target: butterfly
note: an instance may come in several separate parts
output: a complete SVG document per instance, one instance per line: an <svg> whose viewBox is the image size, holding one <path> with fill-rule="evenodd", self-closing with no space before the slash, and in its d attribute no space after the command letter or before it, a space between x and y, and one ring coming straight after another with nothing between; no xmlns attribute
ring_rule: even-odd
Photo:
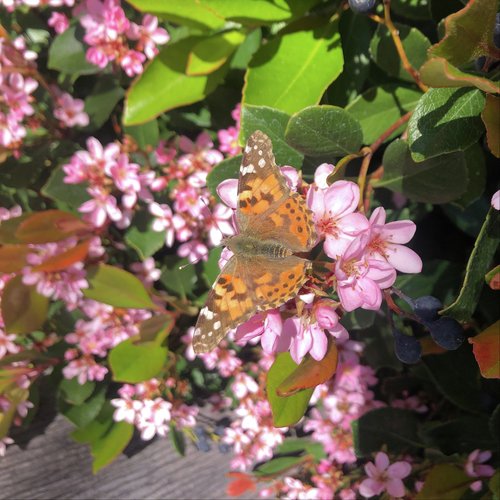
<svg viewBox="0 0 500 500"><path fill-rule="evenodd" d="M240 325L256 313L277 307L295 296L307 279L312 267L312 262L293 254L311 250L317 238L311 212L301 194L291 191L282 172L275 162L271 139L261 131L255 131L249 138L244 151L239 173L236 219L239 233L226 239L223 243L234 253L221 271L210 291L205 305L200 311L193 338L193 347L196 354L208 352L217 346L228 331Z"/></svg>

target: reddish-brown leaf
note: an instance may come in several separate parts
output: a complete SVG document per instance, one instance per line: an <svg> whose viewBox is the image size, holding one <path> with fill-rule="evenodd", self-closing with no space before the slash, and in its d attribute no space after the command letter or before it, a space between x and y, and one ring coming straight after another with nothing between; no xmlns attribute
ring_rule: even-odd
<svg viewBox="0 0 500 500"><path fill-rule="evenodd" d="M73 264L84 260L88 253L90 242L89 238L74 247L60 254L51 257L41 264L33 268L34 271L39 272L56 272L67 268Z"/></svg>
<svg viewBox="0 0 500 500"><path fill-rule="evenodd" d="M500 290L500 265L498 265L490 271L485 275L485 280L492 290Z"/></svg>
<svg viewBox="0 0 500 500"><path fill-rule="evenodd" d="M256 488L256 484L253 478L247 474L243 473L235 472L231 472L226 475L235 479L227 485L226 491L226 495L235 497L240 496L246 492L250 491L254 491Z"/></svg>
<svg viewBox="0 0 500 500"><path fill-rule="evenodd" d="M500 320L495 323L473 338L469 338L469 343L471 343L473 347L473 352L480 369L481 375L485 378L492 378L496 379L500 378Z"/></svg>
<svg viewBox="0 0 500 500"><path fill-rule="evenodd" d="M87 231L88 227L85 223L75 216L69 213L58 210L48 210L40 212L33 213L20 224L15 233L15 237L25 243L41 244L60 241L80 232Z"/></svg>
<svg viewBox="0 0 500 500"><path fill-rule="evenodd" d="M300 364L295 371L288 376L276 389L277 396L288 397L302 390L316 387L318 385L327 381L335 374L338 360L338 351L334 340L330 337L327 351L324 358L318 361L308 355Z"/></svg>
<svg viewBox="0 0 500 500"><path fill-rule="evenodd" d="M29 252L27 245L13 244L9 245L3 245L0 249L0 273L16 273L21 271L26 264L26 257Z"/></svg>

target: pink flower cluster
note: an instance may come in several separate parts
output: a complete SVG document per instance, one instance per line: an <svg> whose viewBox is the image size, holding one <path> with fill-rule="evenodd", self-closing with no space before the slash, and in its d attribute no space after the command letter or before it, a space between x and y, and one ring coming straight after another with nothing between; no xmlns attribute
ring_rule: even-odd
<svg viewBox="0 0 500 500"><path fill-rule="evenodd" d="M158 18L149 14L144 15L141 24L136 24L127 18L119 0L85 0L73 10L73 15L80 15L80 22L85 30L84 41L89 47L85 56L89 62L98 66L104 68L111 62L118 64L129 77L143 73L143 65L147 59L153 59L158 52L157 45L162 45L168 42L169 36L166 30L158 26ZM53 20L54 26L58 25L56 20Z"/></svg>
<svg viewBox="0 0 500 500"><path fill-rule="evenodd" d="M161 397L162 390L160 380L152 379L148 381L134 385L125 384L118 390L119 398L112 399L111 403L116 409L113 417L115 421L124 421L136 426L144 440L150 440L156 435L164 437L168 434L170 422L174 422L179 428L193 428L196 424L196 417L198 413L198 408L179 402L172 403Z"/></svg>

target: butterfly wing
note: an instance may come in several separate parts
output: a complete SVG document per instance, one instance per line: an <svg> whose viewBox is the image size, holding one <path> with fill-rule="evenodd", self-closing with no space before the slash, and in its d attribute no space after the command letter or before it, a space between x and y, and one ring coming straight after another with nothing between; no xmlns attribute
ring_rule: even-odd
<svg viewBox="0 0 500 500"><path fill-rule="evenodd" d="M251 257L243 259L233 256L223 268L209 293L206 305L201 309L194 333L193 346L195 353L204 353L214 349L229 331L247 320L257 312L277 307L296 295L298 291L307 279L311 265L310 261L294 256L287 257L283 259L270 260L262 257Z"/></svg>
<svg viewBox="0 0 500 500"><path fill-rule="evenodd" d="M250 137L244 150L240 173L238 189L238 197L237 218L241 233L252 235L258 235L260 239L275 240L285 245L294 252L305 252L312 248L317 238L315 232L312 214L301 195L290 190L281 171L275 162L271 140L262 131L256 131Z"/></svg>

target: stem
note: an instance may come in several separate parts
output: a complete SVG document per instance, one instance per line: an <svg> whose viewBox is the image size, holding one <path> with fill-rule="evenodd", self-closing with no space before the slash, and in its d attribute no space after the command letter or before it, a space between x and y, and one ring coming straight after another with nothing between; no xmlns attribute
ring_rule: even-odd
<svg viewBox="0 0 500 500"><path fill-rule="evenodd" d="M419 73L411 64L408 59L401 40L399 36L399 32L392 21L390 13L390 0L383 0L384 10L385 24L390 33L404 68L414 80L415 82L424 93L429 88L421 82Z"/></svg>
<svg viewBox="0 0 500 500"><path fill-rule="evenodd" d="M364 157L362 163L358 177L358 183L360 191L360 198L358 206L359 211L363 213L365 212L364 196L366 183L366 179L371 160L373 156L373 151L369 147L363 149L364 153Z"/></svg>
<svg viewBox="0 0 500 500"><path fill-rule="evenodd" d="M395 122L378 137L375 142L370 145L370 149L374 154L384 142L389 137L402 125L409 121L413 111L409 111L399 119Z"/></svg>

